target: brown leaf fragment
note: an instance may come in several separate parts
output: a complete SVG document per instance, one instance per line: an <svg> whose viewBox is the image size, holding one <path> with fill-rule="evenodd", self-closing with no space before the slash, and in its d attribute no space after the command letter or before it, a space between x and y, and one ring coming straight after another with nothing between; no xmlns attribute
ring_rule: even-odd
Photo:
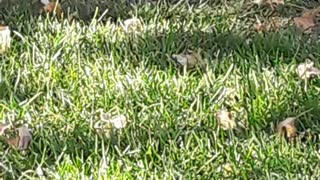
<svg viewBox="0 0 320 180"><path fill-rule="evenodd" d="M207 64L206 60L203 60L200 54L200 50L197 51L199 52L196 52L192 50L189 49L179 54L173 54L172 57L178 64L179 65L183 67L186 67L187 70L189 70L197 68L201 68L203 71L207 65Z"/></svg>
<svg viewBox="0 0 320 180"><path fill-rule="evenodd" d="M289 139L294 138L296 136L297 132L297 130L295 124L296 117L291 117L287 118L279 123L277 127L277 131L280 135L285 137Z"/></svg>
<svg viewBox="0 0 320 180"><path fill-rule="evenodd" d="M305 33L311 33L314 28L316 25L316 16L318 12L317 11L319 10L312 9L304 11L300 17L297 17L293 18L294 23L296 27L300 30Z"/></svg>
<svg viewBox="0 0 320 180"><path fill-rule="evenodd" d="M40 13L46 13L53 14L55 13L60 20L62 17L62 8L60 4L56 2L52 1L53 2L41 2L43 3L43 7L40 9Z"/></svg>
<svg viewBox="0 0 320 180"><path fill-rule="evenodd" d="M254 28L256 32L261 33L268 31L267 30L267 29L266 25L262 23L258 18L255 24L254 23Z"/></svg>
<svg viewBox="0 0 320 180"><path fill-rule="evenodd" d="M0 136L4 134L6 130L10 128L11 126L11 124L0 124Z"/></svg>
<svg viewBox="0 0 320 180"><path fill-rule="evenodd" d="M221 110L217 113L216 114L217 119L220 125L224 130L231 129L235 128L236 126L236 124L232 115L229 111L222 109L224 110Z"/></svg>
<svg viewBox="0 0 320 180"><path fill-rule="evenodd" d="M18 147L19 141L19 137L13 137L15 138L10 138L6 140L7 144L8 144L15 148Z"/></svg>
<svg viewBox="0 0 320 180"><path fill-rule="evenodd" d="M297 68L296 71L299 77L300 78L304 80L305 79L313 78L314 77L318 75L320 75L320 69L319 69L316 67L314 67L314 62L308 61L304 63L300 63Z"/></svg>
<svg viewBox="0 0 320 180"><path fill-rule="evenodd" d="M18 150L26 150L29 146L32 139L32 136L28 128L24 126L20 126L22 127L17 128L18 132L18 136L13 138L9 138L7 141L7 143L13 147Z"/></svg>
<svg viewBox="0 0 320 180"><path fill-rule="evenodd" d="M307 110L294 117L289 117L279 123L277 127L277 132L282 136L286 137L287 139L291 139L295 137L296 137L297 133L297 129L295 123L296 119L314 109L312 108L311 108Z"/></svg>

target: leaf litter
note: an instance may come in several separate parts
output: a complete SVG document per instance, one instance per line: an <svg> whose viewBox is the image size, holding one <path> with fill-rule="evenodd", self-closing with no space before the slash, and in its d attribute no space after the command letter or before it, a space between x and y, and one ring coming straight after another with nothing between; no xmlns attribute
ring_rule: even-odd
<svg viewBox="0 0 320 180"><path fill-rule="evenodd" d="M143 29L142 22L139 18L133 17L134 18L127 19L124 21L122 25L123 29L126 33L133 32L141 31Z"/></svg>
<svg viewBox="0 0 320 180"><path fill-rule="evenodd" d="M11 46L11 43L12 39L10 35L11 33L9 26L1 25L0 26L0 54L2 54L8 50Z"/></svg>
<svg viewBox="0 0 320 180"><path fill-rule="evenodd" d="M301 63L297 66L296 73L298 74L299 78L303 80L315 77L316 76L320 75L320 69L314 66L314 62L313 62L309 60L305 61L307 62Z"/></svg>
<svg viewBox="0 0 320 180"><path fill-rule="evenodd" d="M315 27L316 25L316 16L317 12L315 10L311 9L312 10L307 10L299 17L294 17L293 20L296 27L301 31L305 33L311 33Z"/></svg>
<svg viewBox="0 0 320 180"><path fill-rule="evenodd" d="M236 127L236 123L233 116L232 116L231 112L230 112L225 109L224 109L220 110L220 111L216 113L216 117L220 126L225 130L232 129L234 129Z"/></svg>
<svg viewBox="0 0 320 180"><path fill-rule="evenodd" d="M32 135L30 131L27 127L23 125L15 129L16 130L18 131L18 135L14 137L10 137L5 139L6 143L10 145L12 147L18 150L25 150L30 146L32 138ZM0 131L3 133L0 135L4 135L5 130L9 129L12 126L8 124L3 124L2 126L1 124Z"/></svg>
<svg viewBox="0 0 320 180"><path fill-rule="evenodd" d="M283 136L288 139L292 139L292 138L296 137L297 133L297 130L295 122L296 120L297 119L303 115L311 111L312 109L312 108L310 109L305 111L294 117L289 117L282 121L277 125L277 131L280 136Z"/></svg>
<svg viewBox="0 0 320 180"><path fill-rule="evenodd" d="M201 70L205 71L205 70L207 66L207 61L202 58L200 54L201 50L199 48L197 52L189 49L187 49L187 50L179 54L174 54L171 56L173 60L177 63L178 67L182 68L186 68L186 70L192 70L200 68Z"/></svg>

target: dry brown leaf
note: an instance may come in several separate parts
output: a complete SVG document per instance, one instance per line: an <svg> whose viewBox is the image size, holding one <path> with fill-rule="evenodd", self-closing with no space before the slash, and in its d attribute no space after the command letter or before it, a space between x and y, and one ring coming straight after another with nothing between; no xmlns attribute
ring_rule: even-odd
<svg viewBox="0 0 320 180"><path fill-rule="evenodd" d="M173 53L172 58L176 60L177 63L183 67L186 67L188 71L189 70L190 70L198 67L204 70L207 65L207 62L204 60L202 58L200 54L200 50L197 52L191 50L187 50L187 51L180 54L174 54Z"/></svg>
<svg viewBox="0 0 320 180"><path fill-rule="evenodd" d="M7 51L11 46L11 42L12 40L10 34L11 33L10 30L9 26L0 25L0 54L1 54Z"/></svg>
<svg viewBox="0 0 320 180"><path fill-rule="evenodd" d="M10 138L6 140L7 144L8 144L15 148L18 147L19 141L20 138L18 137L13 137L15 138Z"/></svg>
<svg viewBox="0 0 320 180"><path fill-rule="evenodd" d="M310 109L305 111L301 113L295 117L291 117L287 118L279 123L277 126L277 131L280 135L285 137L289 139L296 137L297 133L297 129L295 123L296 119L303 115L312 110L312 108Z"/></svg>
<svg viewBox="0 0 320 180"><path fill-rule="evenodd" d="M4 134L6 130L10 128L11 126L11 124L0 124L0 136Z"/></svg>
<svg viewBox="0 0 320 180"><path fill-rule="evenodd" d="M55 13L59 19L62 18L62 8L60 4L54 1L50 2L46 0L44 0L40 2L44 5L43 6L40 10L40 13L47 13L51 14Z"/></svg>
<svg viewBox="0 0 320 180"><path fill-rule="evenodd" d="M313 29L316 25L316 16L318 12L318 10L314 9L310 9L305 11L304 11L300 17L296 17L293 19L296 27L303 32L307 33L311 33Z"/></svg>
<svg viewBox="0 0 320 180"><path fill-rule="evenodd" d="M17 128L18 132L18 136L13 138L8 139L7 142L10 145L19 150L24 150L28 148L32 139L32 136L28 128L24 126L20 126L22 127Z"/></svg>
<svg viewBox="0 0 320 180"><path fill-rule="evenodd" d="M258 18L257 21L254 26L255 31L259 32L257 33L262 33L267 31L267 29L266 25L262 23Z"/></svg>
<svg viewBox="0 0 320 180"><path fill-rule="evenodd" d="M236 124L233 117L231 113L226 110L220 110L216 115L218 121L220 125L224 130L228 129L232 129L236 127Z"/></svg>
<svg viewBox="0 0 320 180"><path fill-rule="evenodd" d="M295 123L296 117L291 117L287 118L278 124L277 129L277 130L280 135L285 137L289 139L294 138L296 136L297 130L295 126Z"/></svg>
<svg viewBox="0 0 320 180"><path fill-rule="evenodd" d="M320 70L316 67L314 67L314 62L308 61L307 62L299 64L296 70L297 73L299 77L300 78L304 80L305 79L313 78L315 76L320 75Z"/></svg>

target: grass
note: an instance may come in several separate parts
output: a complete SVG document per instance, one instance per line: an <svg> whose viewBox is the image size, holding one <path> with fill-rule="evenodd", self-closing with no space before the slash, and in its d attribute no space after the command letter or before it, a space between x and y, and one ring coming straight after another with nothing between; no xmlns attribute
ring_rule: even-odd
<svg viewBox="0 0 320 180"><path fill-rule="evenodd" d="M4 179L91 179L225 179L286 179L315 178L320 176L320 169L317 165L319 160L319 138L305 139L299 138L294 142L288 142L275 136L275 127L278 122L289 116L294 116L312 107L314 110L298 119L297 126L300 132L310 131L316 138L319 131L319 105L320 79L313 79L306 84L298 79L295 70L298 63L310 57L319 67L320 45L318 41L310 41L307 36L298 33L292 27L261 35L253 32L251 22L253 16L241 21L237 18L244 8L243 3L227 4L221 3L189 6L185 3L170 5L164 3L159 5L141 4L121 14L117 22L104 17L102 22L96 21L99 16L86 23L78 22L72 25L65 21L61 22L49 17L30 17L27 11L20 10L18 5L3 11L2 20L15 31L13 45L8 53L0 57L0 73L1 85L0 116L3 123L26 124L33 130L33 140L29 149L23 152L10 148L4 141L0 141L0 176ZM209 67L207 73L178 75L167 55L181 52L187 48L202 48L201 55L209 60ZM97 133L94 127L102 123L98 115L99 109L113 114L124 114L129 120L126 128L114 131L111 135ZM247 126L242 132L220 129L214 113L224 107L236 113L236 119ZM144 30L137 34L120 32L117 23L130 14L140 17L144 23ZM295 8L289 6L288 14L297 12ZM226 89L234 90L233 94L223 93ZM257 10L256 14L261 15L262 10ZM103 8L97 14L102 14Z"/></svg>

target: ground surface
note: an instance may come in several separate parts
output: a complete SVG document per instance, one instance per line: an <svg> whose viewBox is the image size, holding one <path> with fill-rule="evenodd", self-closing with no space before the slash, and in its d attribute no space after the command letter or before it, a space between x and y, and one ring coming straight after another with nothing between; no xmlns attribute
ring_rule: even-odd
<svg viewBox="0 0 320 180"><path fill-rule="evenodd" d="M189 6L185 3L172 5L166 4L143 4L126 9L117 14L121 21L134 15L141 18L144 23L143 33L129 34L117 29L114 19L108 20L106 15L101 22L95 21L70 25L66 22L60 24L57 20L32 17L18 5L8 7L0 13L0 21L10 26L13 31L13 48L6 54L1 56L0 71L1 86L0 115L2 123L27 124L33 132L33 140L29 148L23 152L12 149L4 141L0 141L0 176L5 179L28 178L70 179L77 178L103 178L136 179L140 177L147 179L172 179L180 177L194 179L230 178L245 179L275 179L296 178L300 176L320 177L320 169L318 165L320 156L317 135L319 131L319 106L320 81L316 78L307 83L300 81L295 72L297 64L308 58L315 62L315 66L319 66L320 45L316 38L311 40L290 26L263 34L259 34L254 31L255 15L263 20L268 16L284 18L298 16L301 11L300 7L315 7L317 3L301 4L291 1L295 6L286 4L284 8L271 15L269 7L258 8L249 6L237 1L233 2ZM182 52L188 48L202 48L201 55L209 61L209 66L206 74L197 73L179 76L168 56ZM275 133L277 123L289 116L294 116L310 108L315 108L297 120L299 136L307 131L314 135L310 138L297 138L293 143L277 137ZM109 137L96 130L97 124L103 124L99 115L100 110L116 115L123 115L129 120L126 127L115 131ZM237 122L244 124L245 130L223 130L217 122L216 112L222 108L226 108L234 113Z"/></svg>

